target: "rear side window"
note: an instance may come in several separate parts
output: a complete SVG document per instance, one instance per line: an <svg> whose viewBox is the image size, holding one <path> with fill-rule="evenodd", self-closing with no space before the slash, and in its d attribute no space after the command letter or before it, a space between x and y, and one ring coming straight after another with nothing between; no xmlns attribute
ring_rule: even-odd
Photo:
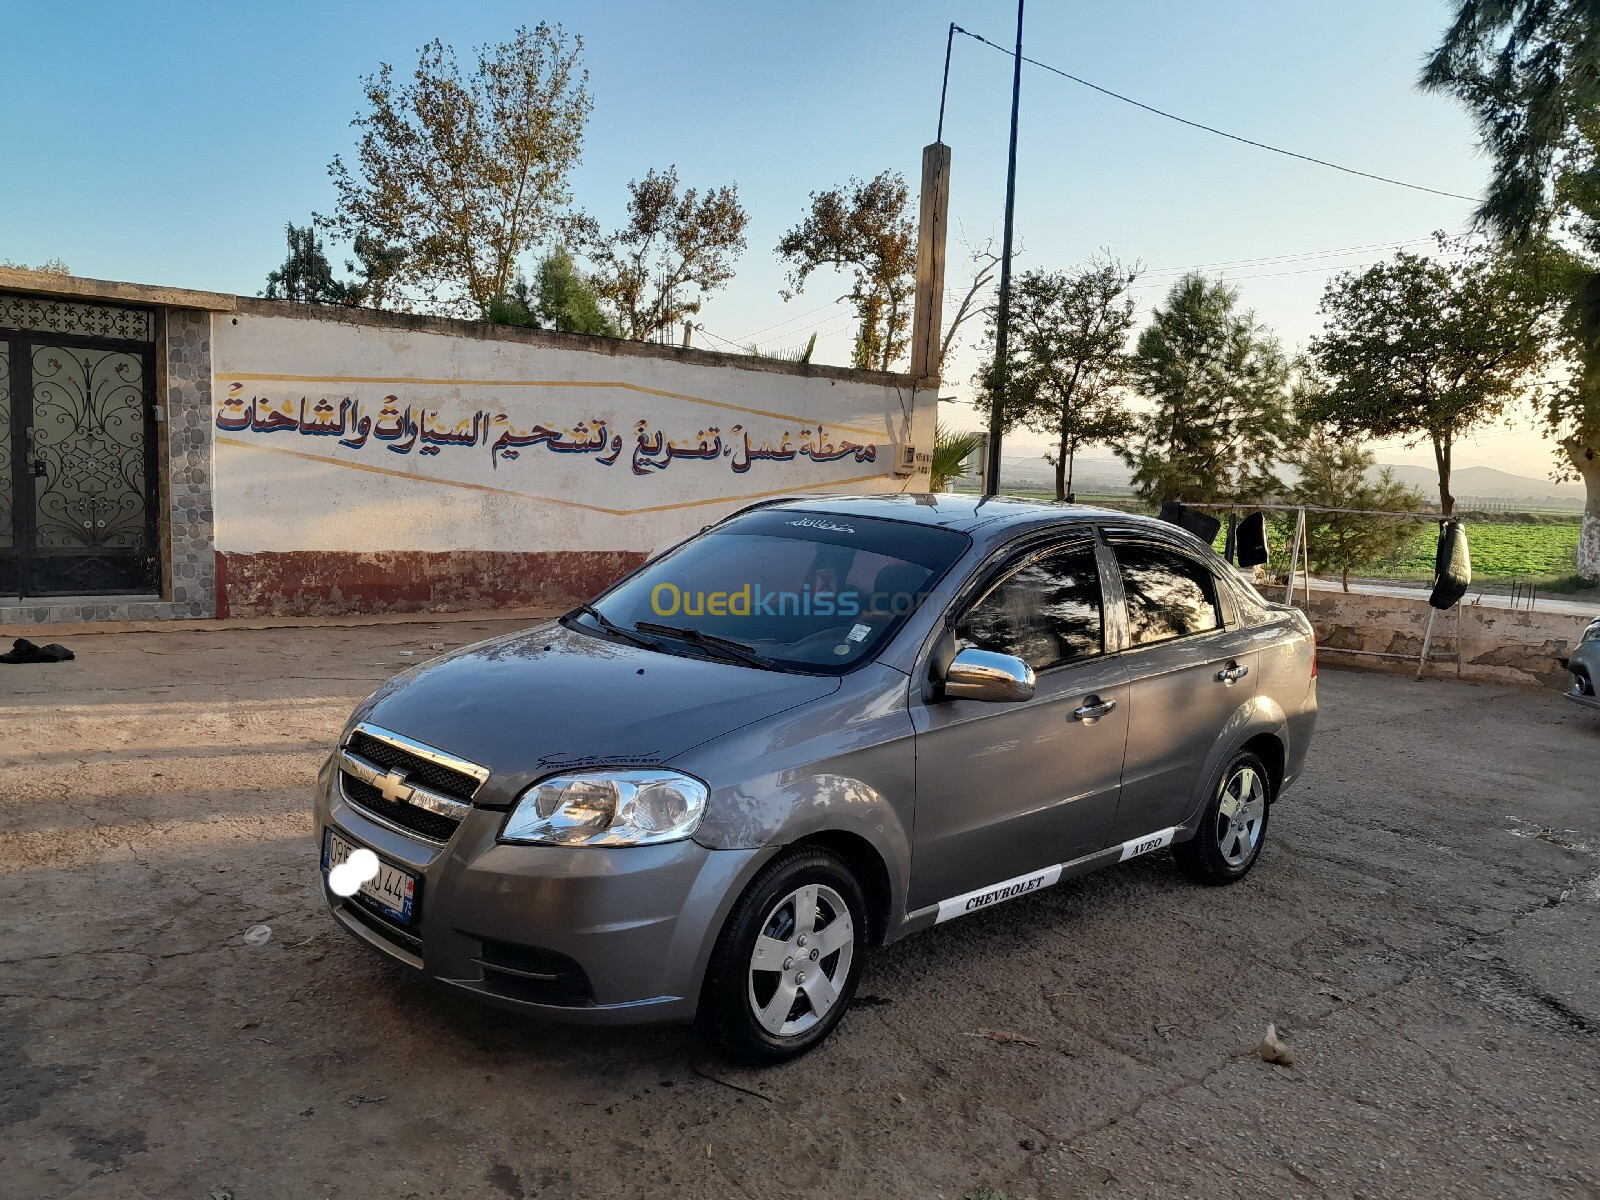
<svg viewBox="0 0 1600 1200"><path fill-rule="evenodd" d="M1131 645L1144 645L1198 634L1221 628L1216 591L1216 581L1207 567L1179 553L1164 548L1138 544L1118 544L1114 546L1125 593Z"/></svg>
<svg viewBox="0 0 1600 1200"><path fill-rule="evenodd" d="M1050 552L1031 561L998 582L965 613L955 628L959 647L980 649L1019 657L1038 671L1103 653L1103 619L1100 584L1094 551L1090 544Z"/></svg>

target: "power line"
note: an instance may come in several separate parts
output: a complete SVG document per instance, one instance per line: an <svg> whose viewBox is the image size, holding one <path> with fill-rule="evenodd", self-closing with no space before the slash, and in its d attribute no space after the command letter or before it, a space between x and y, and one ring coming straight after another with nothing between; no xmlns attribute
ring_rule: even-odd
<svg viewBox="0 0 1600 1200"><path fill-rule="evenodd" d="M1228 269L1241 267L1274 265L1382 250L1399 249L1429 242L1432 238L1418 238L1410 240L1287 254L1189 265L1180 267L1156 268L1141 272L1141 276L1182 273L1191 271Z"/></svg>
<svg viewBox="0 0 1600 1200"><path fill-rule="evenodd" d="M1348 167L1333 162L1268 144L1222 130L1155 107L1029 57L1022 55L1022 60L1097 92L1167 119L1247 145L1356 176L1412 190L1478 204L1482 202L1481 197L1473 197L1415 184ZM956 25L955 30L1010 57L1014 52Z"/></svg>
<svg viewBox="0 0 1600 1200"><path fill-rule="evenodd" d="M815 313L844 302L846 298L842 297L826 302L806 311L758 330L747 336L746 341L752 341L760 335L769 331L798 322Z"/></svg>

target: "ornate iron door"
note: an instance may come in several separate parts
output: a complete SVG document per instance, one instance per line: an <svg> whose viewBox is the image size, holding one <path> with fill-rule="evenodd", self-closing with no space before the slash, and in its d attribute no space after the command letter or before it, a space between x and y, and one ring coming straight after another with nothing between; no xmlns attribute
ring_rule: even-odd
<svg viewBox="0 0 1600 1200"><path fill-rule="evenodd" d="M158 580L153 343L34 330L0 331L0 595L41 596L156 592Z"/></svg>

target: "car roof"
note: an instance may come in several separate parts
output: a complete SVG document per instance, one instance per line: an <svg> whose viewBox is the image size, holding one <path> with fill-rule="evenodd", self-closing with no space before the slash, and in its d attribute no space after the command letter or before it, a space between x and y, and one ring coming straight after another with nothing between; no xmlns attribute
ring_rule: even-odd
<svg viewBox="0 0 1600 1200"><path fill-rule="evenodd" d="M1042 502L1001 496L985 498L970 494L946 493L894 493L890 494L833 494L779 499L761 507L919 523L970 532L995 525L1017 528L1082 520L1114 520L1131 523L1153 523L1151 518L1087 505Z"/></svg>

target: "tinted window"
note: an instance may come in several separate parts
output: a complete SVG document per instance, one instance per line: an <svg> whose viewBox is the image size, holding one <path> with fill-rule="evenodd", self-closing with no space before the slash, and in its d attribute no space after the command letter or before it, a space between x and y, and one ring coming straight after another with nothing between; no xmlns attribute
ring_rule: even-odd
<svg viewBox="0 0 1600 1200"><path fill-rule="evenodd" d="M1178 553L1150 546L1124 544L1113 547L1121 572L1126 600L1131 645L1142 645L1205 632L1221 627L1214 578L1206 567Z"/></svg>
<svg viewBox="0 0 1600 1200"><path fill-rule="evenodd" d="M809 671L841 671L871 656L914 609L926 601L936 582L970 544L966 535L939 527L792 509L765 509L732 519L652 563L594 603L609 620L627 630L647 621L733 640L782 665ZM572 618L581 628L596 630L592 617ZM674 650L694 650L680 641L673 641Z"/></svg>
<svg viewBox="0 0 1600 1200"><path fill-rule="evenodd" d="M956 629L959 647L981 649L1020 657L1037 671L1103 652L1103 626L1100 585L1093 547L1085 546L1049 553L1020 568L995 586L963 616Z"/></svg>

